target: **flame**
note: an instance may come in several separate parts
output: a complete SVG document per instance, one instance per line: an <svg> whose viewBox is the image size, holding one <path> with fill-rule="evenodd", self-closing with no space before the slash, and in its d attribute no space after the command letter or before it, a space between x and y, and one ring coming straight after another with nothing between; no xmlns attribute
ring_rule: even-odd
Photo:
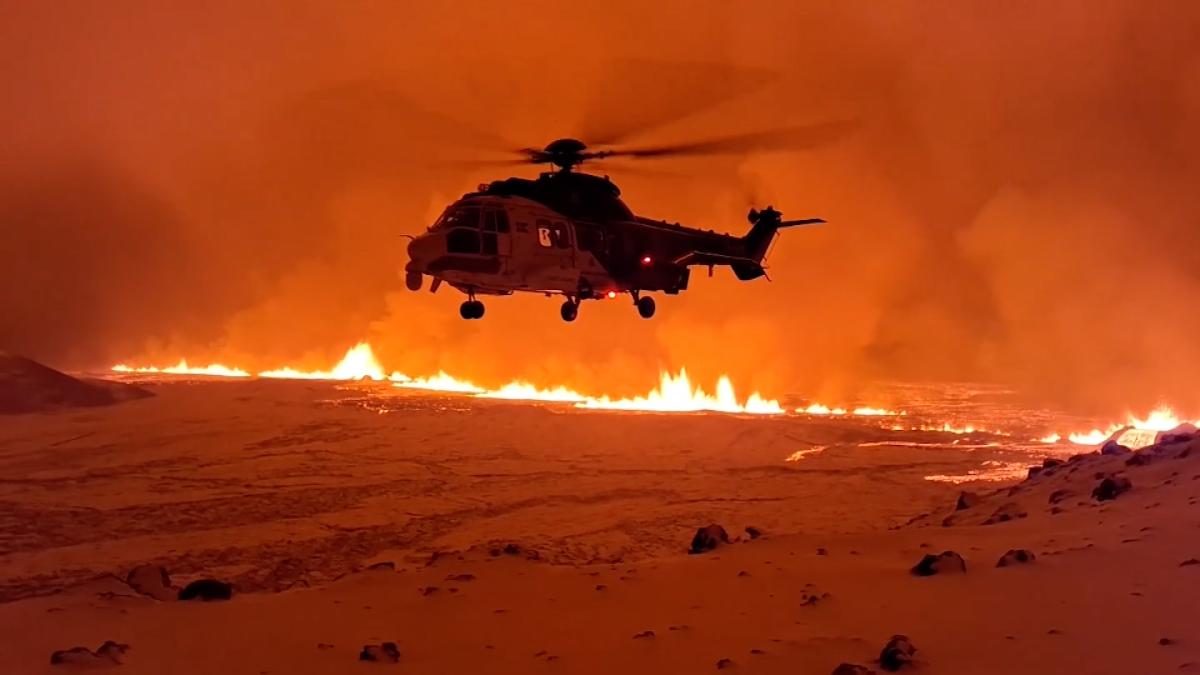
<svg viewBox="0 0 1200 675"><path fill-rule="evenodd" d="M384 374L384 370L376 358L370 346L365 342L360 342L348 350L340 362L331 371L300 371L289 367L261 372L257 375L262 378L324 380L353 380L370 379L378 381L389 379L408 380L405 376L395 372L389 377Z"/></svg>
<svg viewBox="0 0 1200 675"><path fill-rule="evenodd" d="M777 401L765 399L756 392L751 394L744 404L738 403L731 380L726 376L720 376L714 396L692 385L685 369L681 369L677 376L662 372L659 387L645 396L614 400L606 396L598 398L589 398L577 404L578 407L594 409L648 411L657 412L692 412L707 411L733 413L768 414L784 414L784 410Z"/></svg>
<svg viewBox="0 0 1200 675"><path fill-rule="evenodd" d="M113 372L126 373L196 375L220 377L251 377L249 372L236 368L232 368L218 364L212 364L201 367L190 367L185 359L181 359L176 365L161 368L155 367L132 367L121 364L112 367Z"/></svg>
<svg viewBox="0 0 1200 675"><path fill-rule="evenodd" d="M551 389L541 389L529 383L521 381L514 381L496 390L479 394L480 397L510 400L516 400L579 403L585 401L586 397L572 390L561 386Z"/></svg>
<svg viewBox="0 0 1200 675"><path fill-rule="evenodd" d="M393 384L397 387L456 393L479 394L486 393L485 389L467 381L457 379L440 370L436 375L426 378L404 379Z"/></svg>
<svg viewBox="0 0 1200 675"><path fill-rule="evenodd" d="M1171 409L1167 407L1160 407L1153 410L1144 418L1131 414L1127 415L1127 420L1123 423L1112 424L1104 429L1095 428L1086 432L1075 432L1068 434L1067 438L1072 443L1080 445L1099 445L1123 429L1130 428L1141 431L1150 431L1155 432L1168 431L1190 422L1180 417ZM1200 427L1200 419L1189 423ZM1051 436L1058 437L1058 433Z"/></svg>

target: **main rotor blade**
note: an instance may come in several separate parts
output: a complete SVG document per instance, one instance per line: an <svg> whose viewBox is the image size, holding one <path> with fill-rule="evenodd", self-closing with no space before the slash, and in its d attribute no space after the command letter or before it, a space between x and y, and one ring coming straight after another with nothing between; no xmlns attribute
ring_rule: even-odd
<svg viewBox="0 0 1200 675"><path fill-rule="evenodd" d="M730 64L698 62L667 63L645 60L621 60L612 64L612 69L589 88L593 92L581 121L579 137L591 145L613 145L654 129L714 107L724 102L758 89L777 78L776 74L768 70Z"/></svg>
<svg viewBox="0 0 1200 675"><path fill-rule="evenodd" d="M597 151L596 156L621 156L639 158L651 158L696 155L736 154L758 150L792 150L813 148L832 143L847 137L860 126L857 121L849 120L761 131L708 139L692 142L646 147Z"/></svg>

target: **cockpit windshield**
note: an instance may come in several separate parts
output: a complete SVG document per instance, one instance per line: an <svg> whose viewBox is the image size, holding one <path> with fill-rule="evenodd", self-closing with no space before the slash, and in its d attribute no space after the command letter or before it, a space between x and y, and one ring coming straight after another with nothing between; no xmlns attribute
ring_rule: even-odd
<svg viewBox="0 0 1200 675"><path fill-rule="evenodd" d="M474 207L452 206L446 210L430 229L430 231L448 229L458 227L477 228L479 223L480 211L479 207Z"/></svg>

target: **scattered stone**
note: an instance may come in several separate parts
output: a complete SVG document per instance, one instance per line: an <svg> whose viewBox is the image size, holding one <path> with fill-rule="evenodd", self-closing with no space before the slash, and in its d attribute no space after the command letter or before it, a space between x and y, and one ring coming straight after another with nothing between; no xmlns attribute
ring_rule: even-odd
<svg viewBox="0 0 1200 675"><path fill-rule="evenodd" d="M911 664L914 655L917 650L910 640L905 635L894 635L885 645L881 651L879 658L880 666L887 671L896 671L905 666Z"/></svg>
<svg viewBox="0 0 1200 675"><path fill-rule="evenodd" d="M598 584L594 587L596 591L605 591L608 587L604 584Z"/></svg>
<svg viewBox="0 0 1200 675"><path fill-rule="evenodd" d="M1170 646L1178 643L1176 641L1170 638L1166 637L1159 638L1158 644L1161 646Z"/></svg>
<svg viewBox="0 0 1200 675"><path fill-rule="evenodd" d="M1012 549L1003 554L997 563L996 567L1005 567L1021 564L1032 563L1035 559L1035 555L1030 551L1023 549Z"/></svg>
<svg viewBox="0 0 1200 675"><path fill-rule="evenodd" d="M423 596L428 596L433 594L439 591L439 587L430 585L432 586L426 586L419 589L419 593Z"/></svg>
<svg viewBox="0 0 1200 675"><path fill-rule="evenodd" d="M747 526L744 528L747 535L751 540L756 539L760 537L764 534L762 530L756 527L752 526Z"/></svg>
<svg viewBox="0 0 1200 675"><path fill-rule="evenodd" d="M686 624L680 624L678 625L672 625L668 627L669 630L674 631L679 631L690 630L690 625Z"/></svg>
<svg viewBox="0 0 1200 675"><path fill-rule="evenodd" d="M460 574L455 574L449 575L445 577L445 581L468 582L472 581L476 579L475 575L468 573L464 573Z"/></svg>
<svg viewBox="0 0 1200 675"><path fill-rule="evenodd" d="M1032 479L1039 475L1043 471L1043 467L1039 466L1031 466L1028 467L1026 480Z"/></svg>
<svg viewBox="0 0 1200 675"><path fill-rule="evenodd" d="M1127 455L1131 453L1132 449L1117 442L1117 441L1110 439L1103 444L1100 449L1100 454L1104 456L1110 456Z"/></svg>
<svg viewBox="0 0 1200 675"><path fill-rule="evenodd" d="M802 592L801 597L800 606L814 606L820 602L831 597L831 594L827 592L822 592L818 593L816 590L809 591L807 590Z"/></svg>
<svg viewBox="0 0 1200 675"><path fill-rule="evenodd" d="M820 547L816 549L816 555L821 556L827 556L828 554L828 550L822 547Z"/></svg>
<svg viewBox="0 0 1200 675"><path fill-rule="evenodd" d="M315 646L320 650L326 650L335 648L333 644L320 642Z"/></svg>
<svg viewBox="0 0 1200 675"><path fill-rule="evenodd" d="M149 564L135 566L127 575L125 581L132 589L142 595L163 601L176 599L179 593L172 587L169 575L163 567Z"/></svg>
<svg viewBox="0 0 1200 675"><path fill-rule="evenodd" d="M646 630L633 635L633 639L651 639L655 638L655 632L652 630Z"/></svg>
<svg viewBox="0 0 1200 675"><path fill-rule="evenodd" d="M209 578L192 581L178 593L178 600L185 600L218 601L231 599L233 592L232 584Z"/></svg>
<svg viewBox="0 0 1200 675"><path fill-rule="evenodd" d="M1052 492L1049 496L1048 500L1050 504L1056 504L1072 496L1073 493L1069 490L1064 489L1060 489Z"/></svg>
<svg viewBox="0 0 1200 675"><path fill-rule="evenodd" d="M368 571L393 571L396 569L394 561L382 561L371 564L367 568Z"/></svg>
<svg viewBox="0 0 1200 675"><path fill-rule="evenodd" d="M388 663L396 663L400 661L401 654L395 642L388 641L381 644L368 644L363 647L359 655L359 660L364 661Z"/></svg>
<svg viewBox="0 0 1200 675"><path fill-rule="evenodd" d="M1181 562L1179 565L1181 567L1200 565L1200 559L1191 558Z"/></svg>
<svg viewBox="0 0 1200 675"><path fill-rule="evenodd" d="M1132 484L1130 480L1123 476L1107 476L1099 483L1092 493L1092 497L1098 501L1106 501L1115 499L1116 497L1132 488Z"/></svg>
<svg viewBox="0 0 1200 675"><path fill-rule="evenodd" d="M951 551L945 551L938 555L926 554L911 570L912 574L918 576L930 576L938 574L965 573L966 569L965 560L958 553Z"/></svg>
<svg viewBox="0 0 1200 675"><path fill-rule="evenodd" d="M745 577L749 576L749 572L745 570L740 570L737 574L738 577Z"/></svg>
<svg viewBox="0 0 1200 675"><path fill-rule="evenodd" d="M715 667L719 670L733 667L734 663L731 659L727 658L723 658L718 660Z"/></svg>
<svg viewBox="0 0 1200 675"><path fill-rule="evenodd" d="M1132 454L1125 462L1126 466L1134 467L1135 466L1144 466L1150 464L1154 458L1152 454L1144 451L1139 451Z"/></svg>
<svg viewBox="0 0 1200 675"><path fill-rule="evenodd" d="M1058 635L1062 634L1062 631L1056 628L1052 628L1047 631L1048 636L1049 635Z"/></svg>
<svg viewBox="0 0 1200 675"><path fill-rule="evenodd" d="M958 496L955 506L956 511L966 510L976 505L981 499L979 495L975 493L967 491L962 491Z"/></svg>
<svg viewBox="0 0 1200 675"><path fill-rule="evenodd" d="M1063 460L1055 458L1046 458L1043 460L1042 469L1051 469L1064 464Z"/></svg>
<svg viewBox="0 0 1200 675"><path fill-rule="evenodd" d="M1018 503L1008 503L999 507L988 519L983 522L984 525L989 525L1006 522L1017 519L1025 518L1028 514L1022 508Z"/></svg>
<svg viewBox="0 0 1200 675"><path fill-rule="evenodd" d="M834 669L831 675L875 675L875 671L861 665L846 663L842 663Z"/></svg>
<svg viewBox="0 0 1200 675"><path fill-rule="evenodd" d="M762 655L766 653L765 650L764 650L757 648L753 648L749 650L749 653L753 655Z"/></svg>
<svg viewBox="0 0 1200 675"><path fill-rule="evenodd" d="M77 647L53 652L49 660L52 665L74 665L91 666L118 665L122 663L125 652L129 650L129 645L109 640L101 644L97 650L93 651L85 647Z"/></svg>
<svg viewBox="0 0 1200 675"><path fill-rule="evenodd" d="M729 542L728 534L722 526L714 524L698 529L692 540L689 553L694 554L702 553L716 549L720 545L725 544Z"/></svg>

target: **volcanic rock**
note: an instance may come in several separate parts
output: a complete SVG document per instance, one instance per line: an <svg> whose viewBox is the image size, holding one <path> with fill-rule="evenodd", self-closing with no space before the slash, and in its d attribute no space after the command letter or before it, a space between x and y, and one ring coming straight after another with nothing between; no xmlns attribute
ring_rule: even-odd
<svg viewBox="0 0 1200 675"><path fill-rule="evenodd" d="M1051 504L1056 504L1068 498L1073 494L1070 490L1064 489L1054 490L1049 496L1048 501Z"/></svg>
<svg viewBox="0 0 1200 675"><path fill-rule="evenodd" d="M912 574L918 576L929 576L941 574L966 573L966 567L965 560L958 553L951 551L945 551L938 555L926 554L911 570Z"/></svg>
<svg viewBox="0 0 1200 675"><path fill-rule="evenodd" d="M392 561L381 561L369 565L366 569L369 571L395 571L395 563Z"/></svg>
<svg viewBox="0 0 1200 675"><path fill-rule="evenodd" d="M753 540L763 536L763 531L755 526L747 526L744 528L748 537Z"/></svg>
<svg viewBox="0 0 1200 675"><path fill-rule="evenodd" d="M981 499L979 495L975 493L967 491L961 491L958 497L955 506L955 510L958 511L969 509L978 503Z"/></svg>
<svg viewBox="0 0 1200 675"><path fill-rule="evenodd" d="M1200 438L1200 431L1196 426L1189 423L1184 423L1171 430L1162 432L1158 435L1157 444L1164 445L1188 442Z"/></svg>
<svg viewBox="0 0 1200 675"><path fill-rule="evenodd" d="M996 567L1004 567L1034 562L1036 556L1030 551L1023 549L1013 549L1006 552L998 561Z"/></svg>
<svg viewBox="0 0 1200 675"><path fill-rule="evenodd" d="M722 658L717 661L716 666L717 669L724 669L728 668L733 667L734 663L731 659L727 658Z"/></svg>
<svg viewBox="0 0 1200 675"><path fill-rule="evenodd" d="M399 662L401 654L395 642L388 641L381 644L368 644L363 647L359 655L359 660L364 661L389 663L394 663Z"/></svg>
<svg viewBox="0 0 1200 675"><path fill-rule="evenodd" d="M834 669L831 675L875 675L876 672L864 666L856 664L842 663Z"/></svg>
<svg viewBox="0 0 1200 675"><path fill-rule="evenodd" d="M651 639L655 638L655 632L652 630L645 630L633 635L633 639Z"/></svg>
<svg viewBox="0 0 1200 675"><path fill-rule="evenodd" d="M729 538L727 533L722 526L716 524L712 524L706 527L699 528L696 532L692 540L689 553L695 554L703 553L714 549L721 545L729 542Z"/></svg>
<svg viewBox="0 0 1200 675"><path fill-rule="evenodd" d="M118 665L122 663L124 653L129 649L129 645L109 640L104 642L95 652L85 647L74 647L70 649L53 652L49 660L52 665L69 665L92 666Z"/></svg>
<svg viewBox="0 0 1200 675"><path fill-rule="evenodd" d="M1046 458L1043 461L1042 469L1048 469L1053 468L1064 464L1063 460L1055 458Z"/></svg>
<svg viewBox="0 0 1200 675"><path fill-rule="evenodd" d="M885 671L896 671L905 666L910 664L917 649L905 635L894 635L886 644L881 651L879 659L880 665Z"/></svg>
<svg viewBox="0 0 1200 675"><path fill-rule="evenodd" d="M232 584L213 579L206 578L191 582L178 593L178 600L197 600L208 601L227 600L231 599L233 591Z"/></svg>
<svg viewBox="0 0 1200 675"><path fill-rule="evenodd" d="M1100 454L1104 456L1113 456L1130 454L1132 451L1129 447L1122 445L1116 441L1110 439L1103 444L1100 448Z"/></svg>
<svg viewBox="0 0 1200 675"><path fill-rule="evenodd" d="M1024 518L1028 515L1018 503L1006 503L998 508L988 519L983 522L984 525L990 525L1009 521L1017 519Z"/></svg>
<svg viewBox="0 0 1200 675"><path fill-rule="evenodd" d="M65 408L103 406L129 400L153 396L149 391L127 384L94 379L78 379L28 359L0 351L0 414L14 414L36 412Z"/></svg>
<svg viewBox="0 0 1200 675"><path fill-rule="evenodd" d="M148 564L142 564L132 569L126 576L126 582L132 589L140 594L159 600L172 600L177 598L177 591L172 587L169 575L165 569L160 566Z"/></svg>
<svg viewBox="0 0 1200 675"><path fill-rule="evenodd" d="M1026 480L1032 479L1040 475L1043 470L1043 466L1029 466L1027 472Z"/></svg>
<svg viewBox="0 0 1200 675"><path fill-rule="evenodd" d="M1123 476L1106 476L1095 488L1092 493L1093 498L1099 501L1106 501L1115 499L1116 497L1132 488L1132 484L1130 480Z"/></svg>

